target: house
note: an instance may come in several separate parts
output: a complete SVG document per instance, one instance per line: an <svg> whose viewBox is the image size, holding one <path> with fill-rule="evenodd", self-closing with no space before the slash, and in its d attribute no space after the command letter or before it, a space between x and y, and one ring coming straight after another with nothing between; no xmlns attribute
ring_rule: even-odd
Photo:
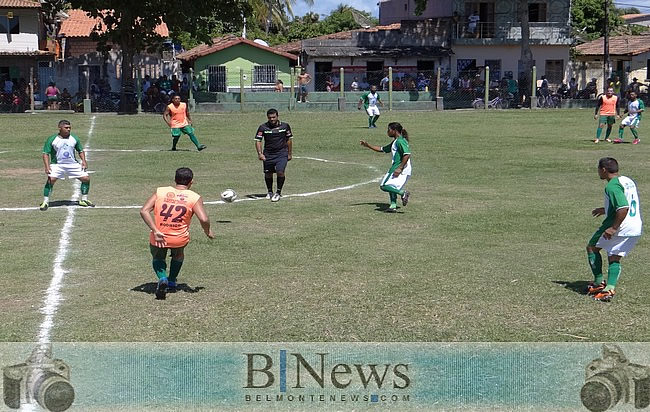
<svg viewBox="0 0 650 412"><path fill-rule="evenodd" d="M258 41L252 41L245 38L233 36L225 36L213 39L212 45L202 44L177 56L181 60L189 67L193 68L200 82L205 82L207 91L216 92L239 91L242 80L247 90L271 90L278 79L288 86L290 81L290 68L296 65L298 59L295 55L274 49ZM243 79L240 78L240 70L243 70Z"/></svg>
<svg viewBox="0 0 650 412"><path fill-rule="evenodd" d="M77 9L65 11L68 17L62 21L58 34L58 40L61 47L61 60L57 66L57 84L61 90L65 86L73 95L78 91L86 91L86 84L98 84L101 79L106 79L114 92L121 88L121 53L118 46L112 47L110 51L106 53L97 52L97 43L91 39L91 34L101 20L90 17L85 11ZM162 75L180 74L180 64L171 57L164 54L156 54L144 53L134 56L134 66L142 78L146 75L156 78ZM164 22L155 28L155 32L164 39L169 38L169 30Z"/></svg>
<svg viewBox="0 0 650 412"><path fill-rule="evenodd" d="M319 73L335 73L338 68L355 71L361 76L368 71L366 82L378 84L377 75L390 66L399 72L418 76L422 73L431 73L439 67L451 77L473 77L483 72L484 66L490 66L492 79L499 79L510 73L517 78L520 71L521 39L521 25L518 20L517 0L494 0L490 1L448 0L429 1L427 7L421 16L415 16L415 0L381 0L380 5L380 26L368 29L361 29L303 40L300 44L301 50L301 64L317 76L313 89L320 91L325 83ZM551 84L556 87L567 80L569 72L569 53L572 42L569 21L570 0L537 0L529 5L530 45L538 76L545 75ZM276 48L291 52L290 47L295 47L295 42ZM348 75L344 87L349 87Z"/></svg>
<svg viewBox="0 0 650 412"><path fill-rule="evenodd" d="M609 38L609 45L610 65L614 75L618 75L625 85L631 83L633 78L646 82L650 81L650 35L630 35L628 36L617 36ZM593 78L597 78L597 86L600 91L603 87L604 38L600 38L593 41L576 46L576 56L574 60L573 69L574 76L580 83L584 83Z"/></svg>
<svg viewBox="0 0 650 412"><path fill-rule="evenodd" d="M32 68L35 79L40 79L41 90L46 86L55 56L56 51L53 43L46 40L45 31L41 14L41 7L39 1L21 0L0 0L0 79L10 78L16 86L22 79L25 83L29 82L30 70Z"/></svg>
<svg viewBox="0 0 650 412"><path fill-rule="evenodd" d="M621 17L625 24L631 24L643 26L650 27L650 14L626 14Z"/></svg>

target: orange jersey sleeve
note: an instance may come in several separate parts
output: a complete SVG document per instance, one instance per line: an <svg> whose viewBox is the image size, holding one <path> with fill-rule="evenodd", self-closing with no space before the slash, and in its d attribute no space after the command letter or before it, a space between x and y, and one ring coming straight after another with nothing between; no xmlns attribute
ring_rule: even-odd
<svg viewBox="0 0 650 412"><path fill-rule="evenodd" d="M168 106L171 116L171 128L181 128L189 124L186 113L186 103L181 102L177 108L172 102Z"/></svg>
<svg viewBox="0 0 650 412"><path fill-rule="evenodd" d="M156 199L154 207L154 219L156 226L165 236L165 242L164 247L174 248L183 247L190 241L190 236L189 229L194 206L201 196L190 190L179 190L172 187L159 187L156 192ZM152 233L150 235L150 243L156 245Z"/></svg>

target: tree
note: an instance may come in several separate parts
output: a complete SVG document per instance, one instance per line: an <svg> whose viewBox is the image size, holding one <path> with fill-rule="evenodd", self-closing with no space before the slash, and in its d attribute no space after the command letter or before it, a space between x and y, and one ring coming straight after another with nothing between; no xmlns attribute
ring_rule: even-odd
<svg viewBox="0 0 650 412"><path fill-rule="evenodd" d="M210 35L221 21L238 22L242 20L241 15L250 15L250 8L247 0L221 0L217 1L205 0L178 1L168 0L142 0L135 2L128 0L69 0L70 6L84 10L93 18L99 18L101 23L95 27L92 38L98 42L98 51L104 51L115 45L120 47L122 54L121 76L122 80L120 111L133 111L134 107L129 107L126 94L134 92L133 79L133 56L139 52L159 50L164 39L155 33L155 28L164 22L172 33L184 31L201 41L210 43Z"/></svg>
<svg viewBox="0 0 650 412"><path fill-rule="evenodd" d="M584 41L590 41L603 36L605 27L604 22L605 18L604 5L603 0L574 0L571 9L571 25L574 36L578 37ZM608 20L608 24L610 31L614 31L621 26L623 22L619 15L621 15L614 5L612 0L606 0L609 1Z"/></svg>

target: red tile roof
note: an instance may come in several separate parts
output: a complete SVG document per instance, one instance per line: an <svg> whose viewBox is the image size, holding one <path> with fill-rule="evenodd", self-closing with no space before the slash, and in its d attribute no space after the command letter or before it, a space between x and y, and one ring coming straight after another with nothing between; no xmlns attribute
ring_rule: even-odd
<svg viewBox="0 0 650 412"><path fill-rule="evenodd" d="M376 32L386 30L401 30L401 23L393 23L393 24L381 26L376 26L368 28L357 29L340 32L319 36L313 38L305 39L306 40L320 40L343 39L351 39L352 33L359 32ZM282 45L274 46L275 49L284 52L298 54L302 51L302 40L292 42L283 44Z"/></svg>
<svg viewBox="0 0 650 412"><path fill-rule="evenodd" d="M56 55L54 51L42 50L35 50L33 51L0 51L0 56L52 56Z"/></svg>
<svg viewBox="0 0 650 412"><path fill-rule="evenodd" d="M225 49L242 43L279 55L292 60L297 60L297 56L281 51L275 48L265 46L254 42L254 41L240 37L230 35L225 37L214 38L212 41L212 45L202 44L192 49L177 55L179 59L188 61L196 59Z"/></svg>
<svg viewBox="0 0 650 412"><path fill-rule="evenodd" d="M40 2L36 1L24 0L0 0L0 8L41 8Z"/></svg>
<svg viewBox="0 0 650 412"><path fill-rule="evenodd" d="M609 55L638 55L650 51L650 37L646 35L640 35L630 36L617 36L609 38ZM603 55L604 43L603 37L593 41L576 46L576 50L579 54L586 55Z"/></svg>
<svg viewBox="0 0 650 412"><path fill-rule="evenodd" d="M643 17L650 19L650 14L626 14L621 16L622 19L625 20L640 18L644 18Z"/></svg>
<svg viewBox="0 0 650 412"><path fill-rule="evenodd" d="M99 18L95 19L89 16L85 11L78 9L67 10L66 13L69 17L62 22L60 30L60 35L66 37L88 37L100 20ZM165 22L155 28L155 32L160 36L165 38L169 37L169 32Z"/></svg>

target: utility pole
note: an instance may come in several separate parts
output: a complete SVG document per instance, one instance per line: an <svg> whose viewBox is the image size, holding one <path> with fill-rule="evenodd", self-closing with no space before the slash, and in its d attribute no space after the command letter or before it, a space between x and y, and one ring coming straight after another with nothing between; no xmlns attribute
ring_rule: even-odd
<svg viewBox="0 0 650 412"><path fill-rule="evenodd" d="M603 73L603 92L606 92L608 87L607 80L610 76L610 67L609 44L609 0L604 0L604 20L604 50Z"/></svg>

